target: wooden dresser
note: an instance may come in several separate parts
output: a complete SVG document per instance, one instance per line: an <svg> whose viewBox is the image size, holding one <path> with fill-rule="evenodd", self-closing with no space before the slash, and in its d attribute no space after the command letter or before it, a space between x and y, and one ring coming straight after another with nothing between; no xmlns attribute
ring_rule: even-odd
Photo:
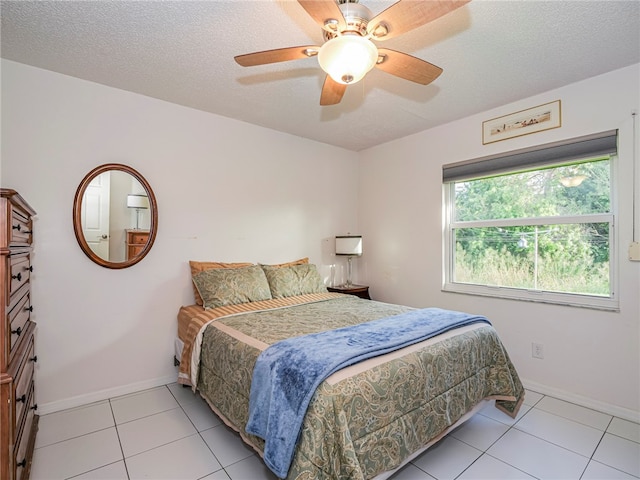
<svg viewBox="0 0 640 480"><path fill-rule="evenodd" d="M126 231L126 260L130 260L139 254L144 248L149 240L149 236L150 232L147 230L130 229Z"/></svg>
<svg viewBox="0 0 640 480"><path fill-rule="evenodd" d="M36 213L16 191L2 188L0 192L0 310L2 314L0 325L0 439L0 478L10 480L26 480L29 476L38 422L37 407L34 400L34 365L37 360L34 348L34 333L36 326L31 320L32 305L30 292L32 267L31 263L32 241L32 218Z"/></svg>

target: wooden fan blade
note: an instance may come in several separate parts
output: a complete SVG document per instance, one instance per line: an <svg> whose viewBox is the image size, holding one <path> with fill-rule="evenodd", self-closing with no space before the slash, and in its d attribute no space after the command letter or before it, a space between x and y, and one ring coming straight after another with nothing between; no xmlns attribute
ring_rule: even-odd
<svg viewBox="0 0 640 480"><path fill-rule="evenodd" d="M386 40L421 26L434 20L468 3L471 0L400 0L388 8L369 21L367 29L374 40Z"/></svg>
<svg viewBox="0 0 640 480"><path fill-rule="evenodd" d="M317 55L320 47L312 45L308 46L303 46L283 48L264 51L241 55L234 57L236 62L242 66L253 66L280 62L308 58Z"/></svg>
<svg viewBox="0 0 640 480"><path fill-rule="evenodd" d="M379 69L388 73L419 84L426 85L432 82L442 73L442 69L430 63L408 54L388 49L378 48L379 58L379 62L375 66Z"/></svg>
<svg viewBox="0 0 640 480"><path fill-rule="evenodd" d="M321 94L320 105L325 106L339 104L346 90L347 85L339 83L334 80L328 75L327 75L324 82Z"/></svg>
<svg viewBox="0 0 640 480"><path fill-rule="evenodd" d="M346 27L346 22L336 0L298 0L298 2L315 21L322 28L331 32L342 32Z"/></svg>

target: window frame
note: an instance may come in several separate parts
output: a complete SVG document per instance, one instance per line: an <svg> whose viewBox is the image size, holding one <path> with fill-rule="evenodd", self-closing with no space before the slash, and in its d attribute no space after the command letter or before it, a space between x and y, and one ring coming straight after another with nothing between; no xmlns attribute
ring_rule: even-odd
<svg viewBox="0 0 640 480"><path fill-rule="evenodd" d="M611 311L619 311L618 284L617 206L618 208L617 187L618 154L609 154L610 183L610 211L605 213L565 216L462 221L454 221L455 189L454 184L463 180L443 181L443 258L442 291L514 300L561 305ZM605 223L609 223L609 296L557 292L502 286L454 282L455 254L456 250L454 232L456 228L529 226L580 223ZM566 160L553 165L557 166L575 163L575 160ZM506 174L521 172L528 169L523 168ZM479 175L474 179L480 179L488 175ZM549 168L549 164L539 168ZM588 155L584 160L590 161Z"/></svg>

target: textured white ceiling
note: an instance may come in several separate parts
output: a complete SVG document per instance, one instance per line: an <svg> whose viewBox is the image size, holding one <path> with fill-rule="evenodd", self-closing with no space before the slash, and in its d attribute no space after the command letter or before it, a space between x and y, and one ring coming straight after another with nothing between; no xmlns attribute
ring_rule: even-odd
<svg viewBox="0 0 640 480"><path fill-rule="evenodd" d="M640 1L541 0L474 0L444 17L379 45L411 54L444 68L444 73L429 86L421 86L374 69L362 82L348 87L341 104L322 108L318 103L324 76L315 58L247 68L235 64L233 56L268 49L322 43L322 31L295 0L148 1L1 1L1 57L16 61L357 151L602 73L640 62ZM395 2L386 0L360 0L376 14Z"/></svg>

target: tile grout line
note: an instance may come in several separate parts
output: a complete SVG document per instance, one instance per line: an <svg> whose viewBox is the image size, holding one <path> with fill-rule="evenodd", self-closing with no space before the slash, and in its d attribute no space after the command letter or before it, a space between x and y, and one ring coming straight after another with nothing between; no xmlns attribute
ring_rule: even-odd
<svg viewBox="0 0 640 480"><path fill-rule="evenodd" d="M608 464L594 460L593 458L605 435L608 433L623 439L627 439L611 433L607 431L615 417L611 415L607 425L604 430L577 421L557 413L540 408L538 410L563 419L576 423L576 424L591 428L601 433L600 438L589 457L587 457L563 446L528 432L516 428L517 424L528 414L547 396L545 395L534 404L530 406L530 409L511 425L507 425L508 429L501 435L475 460L460 473L456 478L458 478L483 456L486 455L508 465L513 468L533 477L533 475L507 462L488 453L488 450L507 434L510 430L514 429L521 433L526 434L572 453L588 459L586 464L578 479L583 477L591 462L595 462L621 472L628 473L618 468ZM469 446L477 449L477 447L466 442L460 439L456 438L459 441ZM485 417L494 420L487 416Z"/></svg>
<svg viewBox="0 0 640 480"><path fill-rule="evenodd" d="M560 413L550 410L544 408L538 407L539 410L554 416L566 419L578 424L600 431L606 432L615 417L611 415L602 413L591 409L587 409L606 416L610 418L609 419L606 426L603 430L588 423L576 419L570 418ZM565 402L571 405L580 408L587 408L570 402Z"/></svg>
<svg viewBox="0 0 640 480"><path fill-rule="evenodd" d="M533 474L513 465L512 465L501 459L490 454L485 452L485 455L495 460L510 466L511 467L521 472L525 475L534 479L540 480L539 477L534 476Z"/></svg>
<svg viewBox="0 0 640 480"><path fill-rule="evenodd" d="M592 425L570 418L558 413L542 408L538 409L547 413L573 422L602 432L634 443L640 444L640 442L617 433L614 433L608 430L611 426L614 420L617 419L635 425L640 429L640 424L620 417L599 411L589 407L585 407L579 404L560 399L547 395L543 395L543 397L529 407L533 408L546 397L554 399L579 408L584 409L609 417L607 425L603 430ZM602 442L598 442L598 446ZM533 392L538 394L538 392Z"/></svg>
<svg viewBox="0 0 640 480"><path fill-rule="evenodd" d="M201 478L205 477L221 470L222 470L230 477L228 473L225 469L220 460L215 454L202 435L201 432L189 416L182 404L177 398L168 386L169 385L165 385L165 386L173 397L178 405L195 429L197 434L214 457L220 466L220 470L216 470L208 474ZM210 428L216 428L215 427Z"/></svg>
<svg viewBox="0 0 640 480"><path fill-rule="evenodd" d="M55 441L46 445L42 445L34 449L36 450L44 449L46 448L76 439L77 439L100 432L116 427L114 426L116 425L108 427L102 428L70 437Z"/></svg>
<svg viewBox="0 0 640 480"><path fill-rule="evenodd" d="M488 453L488 450L507 434L508 432L512 430L519 421L528 413L534 408L534 406L530 406L529 410L521 416L517 421L515 418L513 424L503 424L508 427L503 434L502 434L493 442L485 449L483 450L481 455L476 459L461 472L456 478L458 478L474 464L481 458L486 455L519 471L524 473L526 475L533 477L530 473L526 472L515 466L511 464ZM463 443L473 448L478 448L465 442L463 440L457 439ZM484 417L488 419L500 423L502 423L487 416ZM537 403L545 397L543 396L539 401L535 403ZM478 414L482 414L479 411Z"/></svg>
<svg viewBox="0 0 640 480"><path fill-rule="evenodd" d="M591 460L591 457L586 456L571 449L559 444L529 432L516 428L514 429L521 433L545 442L549 444L553 445L566 451L579 456L586 459ZM605 432L602 432L603 437ZM594 451L595 454L595 448Z"/></svg>
<svg viewBox="0 0 640 480"><path fill-rule="evenodd" d="M114 413L111 399L109 399L109 406L113 420L115 429L119 444L122 455L122 459L127 477L127 480L130 480L130 476L128 471L128 467L121 440L117 422L115 417L115 413Z"/></svg>

